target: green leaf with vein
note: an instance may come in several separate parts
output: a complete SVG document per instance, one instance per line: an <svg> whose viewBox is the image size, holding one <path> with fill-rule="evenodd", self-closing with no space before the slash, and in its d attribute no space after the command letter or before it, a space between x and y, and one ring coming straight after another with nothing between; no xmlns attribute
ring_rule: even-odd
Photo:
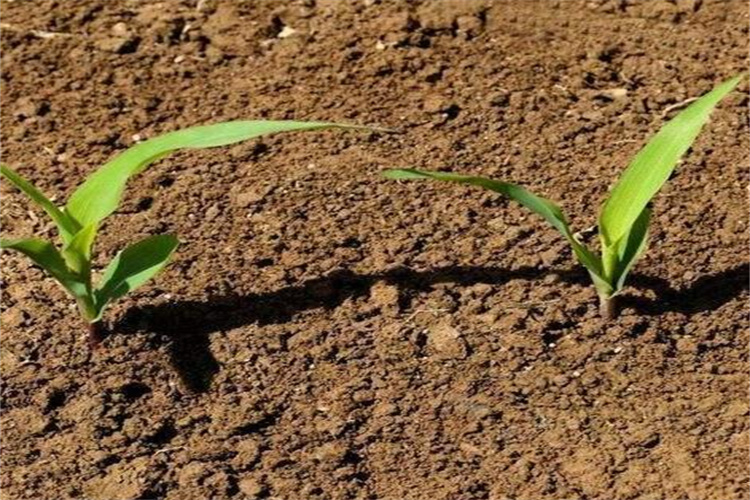
<svg viewBox="0 0 750 500"><path fill-rule="evenodd" d="M319 130L333 128L374 131L389 131L385 129L323 122L271 121L235 121L184 129L153 138L127 149L96 171L77 188L62 211L32 184L6 165L0 165L0 174L23 192L46 212L56 224L62 243L61 252L52 243L37 239L2 240L2 247L23 253L60 283L77 301L82 315L90 323L99 322L107 305L148 281L166 265L177 244L177 238L167 235L156 235L129 246L117 255L107 268L98 287L92 281L92 250L102 221L117 209L128 180L159 159L179 149L212 148L236 143L264 135L282 132Z"/></svg>
<svg viewBox="0 0 750 500"><path fill-rule="evenodd" d="M682 156L690 147L715 107L741 80L743 76L737 76L721 84L705 95L697 99L666 124L661 129L636 156L613 189L603 206L599 220L601 256L594 254L575 238L566 219L557 205L514 184L474 176L409 169L394 169L383 172L387 178L399 180L430 179L480 186L502 194L516 201L544 218L563 234L572 247L574 255L588 271L601 299L601 311L604 316L611 317L615 314L612 298L622 291L628 273L646 249L650 216L649 203L669 177Z"/></svg>
<svg viewBox="0 0 750 500"><path fill-rule="evenodd" d="M114 300L141 286L159 272L167 263L178 244L177 238L171 235L155 235L147 238L129 246L119 253L110 263L104 272L100 281L101 285L95 292L97 316L99 318L105 306Z"/></svg>
<svg viewBox="0 0 750 500"><path fill-rule="evenodd" d="M505 182L478 177L441 172L434 172L412 169L392 169L384 172L385 177L396 180L421 179L433 179L483 187L504 195L519 203L542 217L555 227L566 239L570 243L577 258L589 271L597 276L601 276L601 264L598 258L576 239L570 230L567 220L557 205L547 199L540 197L517 185Z"/></svg>
<svg viewBox="0 0 750 500"><path fill-rule="evenodd" d="M70 241L80 228L76 222L61 210L39 190L30 182L6 165L0 163L0 174L28 196L35 203L46 212L55 223L61 236L64 241Z"/></svg>
<svg viewBox="0 0 750 500"><path fill-rule="evenodd" d="M668 179L680 159L693 143L715 107L724 97L738 85L743 76L738 76L726 81L695 101L662 127L652 139L639 151L612 190L602 209L599 224L601 235L605 245L612 245L626 234L650 201Z"/></svg>
<svg viewBox="0 0 750 500"><path fill-rule="evenodd" d="M131 147L103 166L86 180L72 195L65 208L66 213L81 226L99 222L116 210L128 180L155 161L177 150L211 148L228 145L265 135L283 132L343 128L365 130L384 130L348 125L320 122L274 121L234 121L210 125L193 127L165 134L143 142Z"/></svg>
<svg viewBox="0 0 750 500"><path fill-rule="evenodd" d="M70 270L78 275L87 279L90 272L91 258L92 249L98 230L98 224L90 224L78 232L67 245L63 246L62 255Z"/></svg>
<svg viewBox="0 0 750 500"><path fill-rule="evenodd" d="M52 243L38 238L29 238L25 239L4 239L0 240L0 248L16 250L31 259L33 263L48 273L53 277L72 295L77 298L81 297L87 293L85 283L79 280L74 273L70 271L66 265L65 261L60 253Z"/></svg>
<svg viewBox="0 0 750 500"><path fill-rule="evenodd" d="M635 263L645 251L647 245L648 233L648 228L650 220L650 209L646 208L637 219L626 236L620 240L621 242L618 246L618 256L617 260L618 264L612 279L615 285L614 289L619 291L623 288L626 276Z"/></svg>

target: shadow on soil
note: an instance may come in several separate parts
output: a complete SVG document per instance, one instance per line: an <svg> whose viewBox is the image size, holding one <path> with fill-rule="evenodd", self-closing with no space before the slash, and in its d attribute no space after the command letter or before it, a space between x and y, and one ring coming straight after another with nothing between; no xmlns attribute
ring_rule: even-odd
<svg viewBox="0 0 750 500"><path fill-rule="evenodd" d="M673 289L665 279L637 274L633 275L630 281L631 286L641 289L651 289L660 300L655 300L624 295L621 301L622 307L631 307L644 315L658 315L672 311L690 315L715 309L719 307L750 288L750 264L746 263L715 274L701 277L694 282L688 289Z"/></svg>
<svg viewBox="0 0 750 500"><path fill-rule="evenodd" d="M564 282L588 285L588 276L582 271L546 271L535 268L525 268L511 271L499 268L457 266L425 272L402 269L370 275L362 275L347 271L336 271L324 277L306 281L301 284L262 294L221 296L201 301L180 301L131 309L113 325L113 332L130 333L147 329L169 338L171 363L187 390L198 393L207 391L220 367L209 347L209 334L256 323L261 325L287 322L296 314L309 309L322 308L333 309L347 299L368 295L371 285L379 281L395 285L401 289L424 290L437 283L454 283L465 286L482 283L498 286L515 279L535 280L553 272ZM688 289L674 290L665 279L633 274L629 283L635 288L654 290L660 301L640 297L622 296L621 307L631 307L645 315L657 315L672 311L689 315L717 308L749 288L750 265L745 264L717 274L700 278Z"/></svg>

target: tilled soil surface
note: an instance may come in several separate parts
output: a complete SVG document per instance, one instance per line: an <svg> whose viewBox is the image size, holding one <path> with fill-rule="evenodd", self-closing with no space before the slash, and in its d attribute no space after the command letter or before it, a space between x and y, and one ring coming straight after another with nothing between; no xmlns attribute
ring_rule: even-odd
<svg viewBox="0 0 750 500"><path fill-rule="evenodd" d="M594 292L556 231L512 202L480 190L434 183L397 183L378 176L386 166L421 166L511 179L560 202L585 238L607 189L641 145L683 102L748 67L748 8L745 0L561 1L130 1L4 1L2 6L2 157L61 203L85 175L136 140L190 125L242 118L338 120L397 128L399 135L336 131L281 135L218 150L179 153L154 165L131 183L122 209L105 224L97 249L101 266L128 242L151 233L175 232L183 241L173 262L158 278L109 310L111 333L101 349L91 354L75 310L62 291L24 258L6 252L2 258L2 491L6 499L253 499L732 500L750 497L748 485L748 83L725 100L654 205L651 247L635 271L618 319L607 324L598 317ZM2 231L5 236L54 235L53 227L25 198L3 183Z"/></svg>

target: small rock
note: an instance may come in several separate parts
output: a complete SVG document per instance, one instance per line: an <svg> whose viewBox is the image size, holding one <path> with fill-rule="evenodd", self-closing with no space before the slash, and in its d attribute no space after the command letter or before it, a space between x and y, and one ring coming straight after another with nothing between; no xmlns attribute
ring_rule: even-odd
<svg viewBox="0 0 750 500"><path fill-rule="evenodd" d="M269 191L257 189L259 190L248 191L240 193L236 195L235 200L236 205L242 208L246 208L251 205L257 203L261 201L265 198Z"/></svg>
<svg viewBox="0 0 750 500"><path fill-rule="evenodd" d="M482 32L484 28L483 23L480 18L473 16L461 16L456 19L456 24L459 33L463 34L468 37L473 37L478 35Z"/></svg>
<svg viewBox="0 0 750 500"><path fill-rule="evenodd" d="M428 96L423 102L423 108L425 112L432 113L438 113L443 112L449 109L453 105L449 100L442 96L436 95Z"/></svg>
<svg viewBox="0 0 750 500"><path fill-rule="evenodd" d="M377 417L389 416L394 415L398 413L398 408L395 404L391 403L380 403L374 407L373 411L373 415Z"/></svg>
<svg viewBox="0 0 750 500"><path fill-rule="evenodd" d="M24 97L17 100L15 104L13 113L16 118L28 118L36 116L42 116L49 112L50 108L49 102L44 100L33 100L28 97Z"/></svg>
<svg viewBox="0 0 750 500"><path fill-rule="evenodd" d="M187 455L190 460L205 462L216 460L221 460L225 456L227 451L224 440L216 441L209 440L202 437L202 439L198 440L195 444L188 447L187 451Z"/></svg>
<svg viewBox="0 0 750 500"><path fill-rule="evenodd" d="M127 24L123 22L119 22L112 26L111 31L114 36L126 38L130 36L130 31Z"/></svg>
<svg viewBox="0 0 750 500"><path fill-rule="evenodd" d="M398 308L399 300L399 292L397 287L378 280L370 289L370 300L380 308Z"/></svg>
<svg viewBox="0 0 750 500"><path fill-rule="evenodd" d="M365 389L355 392L352 396L352 400L358 403L370 403L375 399L375 395L373 391Z"/></svg>
<svg viewBox="0 0 750 500"><path fill-rule="evenodd" d="M698 343L695 339L684 337L677 339L676 348L679 352L690 353L696 353L698 350Z"/></svg>
<svg viewBox="0 0 750 500"><path fill-rule="evenodd" d="M640 16L649 19L658 19L664 21L675 21L678 19L677 15L679 12L678 6L666 0L651 0L640 5Z"/></svg>
<svg viewBox="0 0 750 500"><path fill-rule="evenodd" d="M213 206L209 207L205 213L205 219L210 221L214 219L220 214L220 210L218 206L216 205L211 205Z"/></svg>
<svg viewBox="0 0 750 500"><path fill-rule="evenodd" d="M17 328L21 326L25 323L28 318L28 316L20 307L16 306L4 311L0 315L0 322L7 328Z"/></svg>
<svg viewBox="0 0 750 500"><path fill-rule="evenodd" d="M553 272L548 274L543 278L543 282L546 284L555 284L559 283L562 279L561 275L557 273Z"/></svg>
<svg viewBox="0 0 750 500"><path fill-rule="evenodd" d="M317 431L323 433L327 433L335 437L341 435L346 428L347 424L346 420L336 417L330 417L316 422L315 426Z"/></svg>
<svg viewBox="0 0 750 500"><path fill-rule="evenodd" d="M559 262L563 260L564 256L557 248L551 248L541 253L540 252L539 256L542 262L546 267L550 267Z"/></svg>
<svg viewBox="0 0 750 500"><path fill-rule="evenodd" d="M380 32L384 34L384 42L387 44L397 44L406 40L410 29L416 24L408 11L404 10L391 15L379 16L378 23Z"/></svg>
<svg viewBox="0 0 750 500"><path fill-rule="evenodd" d="M479 421L472 421L467 424L462 430L463 435L464 434L472 434L480 432L483 430L483 426L481 422Z"/></svg>
<svg viewBox="0 0 750 500"><path fill-rule="evenodd" d="M485 404L475 403L468 406L467 413L476 418L480 420L496 416L497 414L492 408Z"/></svg>
<svg viewBox="0 0 750 500"><path fill-rule="evenodd" d="M568 430L573 431L578 431L580 430L582 426L582 421L574 417L571 417L565 420L564 421L564 425Z"/></svg>
<svg viewBox="0 0 750 500"><path fill-rule="evenodd" d="M444 69L443 65L433 64L427 66L420 72L420 76L426 81L432 83L439 81L442 77Z"/></svg>
<svg viewBox="0 0 750 500"><path fill-rule="evenodd" d="M479 1L455 0L443 0L439 2L424 2L417 10L417 14L421 25L424 29L431 30L452 30L454 26L459 24L459 18L478 17L485 9L484 2ZM464 19L463 24L468 23Z"/></svg>
<svg viewBox="0 0 750 500"><path fill-rule="evenodd" d="M524 109L526 102L526 98L523 92L520 91L509 94L509 104L511 108L518 109Z"/></svg>
<svg viewBox="0 0 750 500"><path fill-rule="evenodd" d="M193 461L184 466L179 472L177 476L177 482L182 487L188 487L197 483L209 475L211 469L205 464L198 461Z"/></svg>
<svg viewBox="0 0 750 500"><path fill-rule="evenodd" d="M628 92L627 88L615 88L602 91L599 95L613 99L621 99L627 96Z"/></svg>
<svg viewBox="0 0 750 500"><path fill-rule="evenodd" d="M439 357L447 359L465 359L468 355L468 348L466 343L459 332L453 327L445 323L441 323L436 326L431 327L428 332L428 347Z"/></svg>
<svg viewBox="0 0 750 500"><path fill-rule="evenodd" d="M148 423L144 418L137 416L126 419L123 423L122 428L122 433L127 437L132 440L138 439L147 427Z"/></svg>
<svg viewBox="0 0 750 500"><path fill-rule="evenodd" d="M232 465L237 469L246 469L252 466L260 457L260 447L257 441L253 439L247 439L237 444L235 450L237 454L232 460Z"/></svg>
<svg viewBox="0 0 750 500"><path fill-rule="evenodd" d="M102 450L97 450L90 454L89 457L90 460L93 464L98 465L102 464L113 459L114 455L106 451Z"/></svg>
<svg viewBox="0 0 750 500"><path fill-rule="evenodd" d="M641 447L648 448L652 448L659 444L661 439L659 433L651 433L643 439L638 443Z"/></svg>
<svg viewBox="0 0 750 500"><path fill-rule="evenodd" d="M314 454L315 459L321 462L324 462L336 465L342 463L348 452L348 448L343 444L336 442L330 442L324 444L317 448Z"/></svg>
<svg viewBox="0 0 750 500"><path fill-rule="evenodd" d="M506 91L500 91L494 93L489 96L489 101L492 106L499 107L504 107L508 105L510 101L509 97L509 93ZM502 222L502 219L499 220Z"/></svg>
<svg viewBox="0 0 750 500"><path fill-rule="evenodd" d="M212 497L219 498L227 498L232 488L233 481L227 473L223 471L219 471L212 474L203 480L201 482L201 489L205 491L209 491L213 493Z"/></svg>
<svg viewBox="0 0 750 500"><path fill-rule="evenodd" d="M728 404L725 410L725 415L731 418L738 417L742 417L750 413L750 406L748 406L747 402L738 400Z"/></svg>
<svg viewBox="0 0 750 500"><path fill-rule="evenodd" d="M581 114L581 118L588 121L596 122L600 122L603 118L604 117L602 112L597 110L591 110L593 111L588 111Z"/></svg>
<svg viewBox="0 0 750 500"><path fill-rule="evenodd" d="M297 30L289 26L284 26L280 32L277 35L278 38L283 39L287 38L297 33Z"/></svg>
<svg viewBox="0 0 750 500"><path fill-rule="evenodd" d="M205 51L205 56L207 61L211 64L215 65L220 63L224 60L225 56L222 50L210 44Z"/></svg>
<svg viewBox="0 0 750 500"><path fill-rule="evenodd" d="M482 299L486 297L491 293L492 293L493 289L492 285L484 283L479 283L472 286L467 289L467 292L472 296L477 298Z"/></svg>
<svg viewBox="0 0 750 500"><path fill-rule="evenodd" d="M116 37L110 37L98 40L94 43L96 48L102 51L118 54L126 54L135 52L139 43L139 39L131 37L114 36Z"/></svg>
<svg viewBox="0 0 750 500"><path fill-rule="evenodd" d="M246 495L248 498L250 500L260 497L265 494L266 488L257 478L248 477L239 481L238 486L242 494Z"/></svg>
<svg viewBox="0 0 750 500"><path fill-rule="evenodd" d="M483 456L484 452L479 448L467 442L461 442L459 445L459 449L470 455Z"/></svg>

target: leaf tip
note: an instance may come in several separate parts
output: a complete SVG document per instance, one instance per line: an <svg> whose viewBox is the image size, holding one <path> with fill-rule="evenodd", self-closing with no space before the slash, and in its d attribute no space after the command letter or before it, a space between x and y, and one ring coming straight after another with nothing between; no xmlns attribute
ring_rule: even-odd
<svg viewBox="0 0 750 500"><path fill-rule="evenodd" d="M424 178L416 170L410 169L387 169L382 174L384 178L395 180L402 180Z"/></svg>

